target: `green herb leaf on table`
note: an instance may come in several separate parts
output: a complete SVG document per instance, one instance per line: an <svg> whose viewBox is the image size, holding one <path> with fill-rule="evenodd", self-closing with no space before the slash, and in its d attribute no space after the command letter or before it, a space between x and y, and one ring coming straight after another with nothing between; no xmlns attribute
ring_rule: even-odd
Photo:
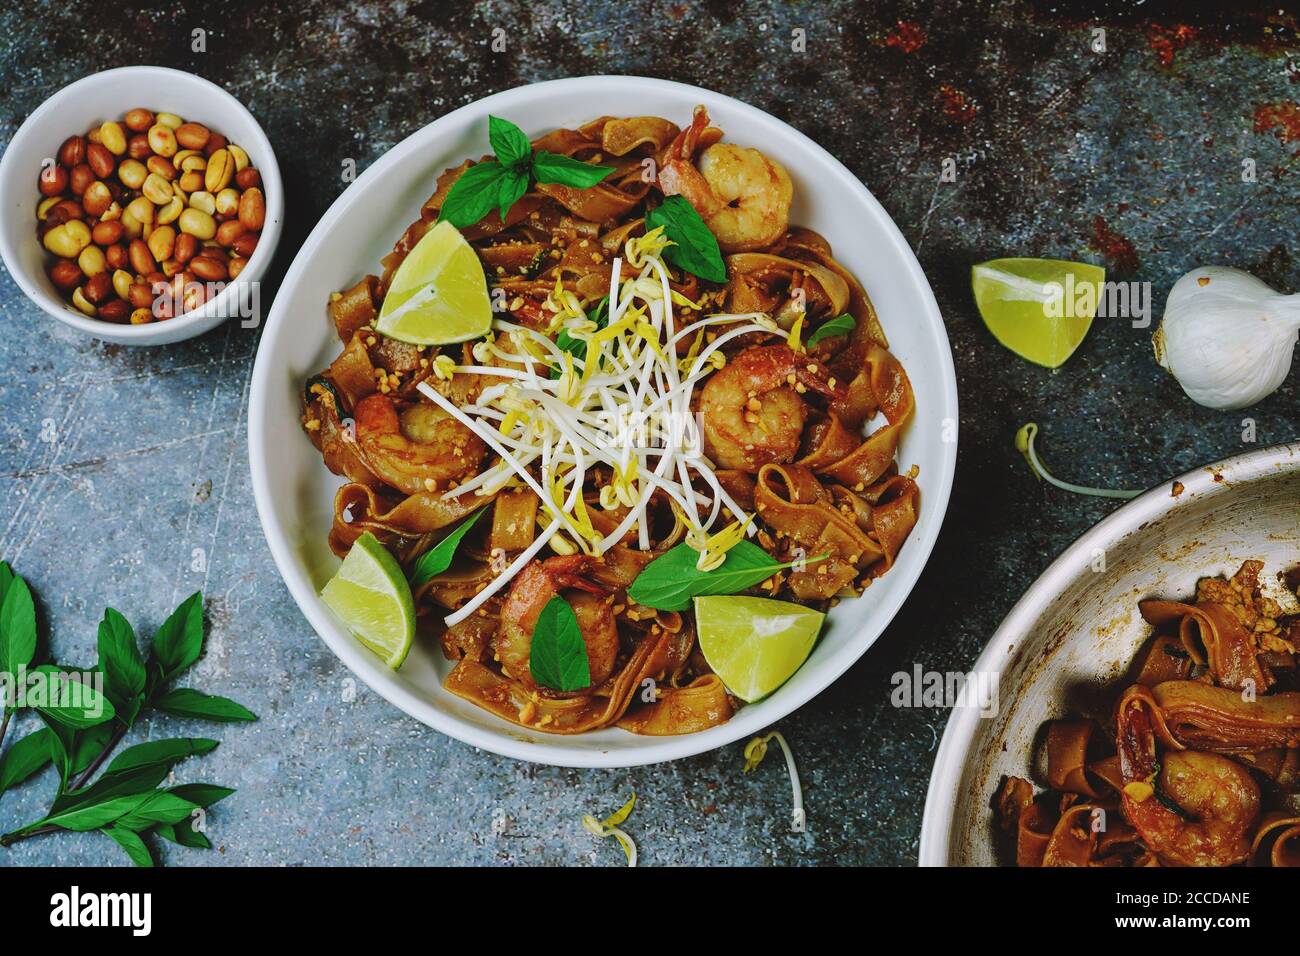
<svg viewBox="0 0 1300 956"><path fill-rule="evenodd" d="M93 727L80 730L75 734L70 752L71 770L72 774L79 774L88 769L108 744L114 733L115 728L112 722L104 722Z"/></svg>
<svg viewBox="0 0 1300 956"><path fill-rule="evenodd" d="M35 823L23 828L19 833L42 826L56 826L63 829L80 832L98 829L110 825L149 800L156 791L149 791L142 793L130 794L111 797L105 800L56 812Z"/></svg>
<svg viewBox="0 0 1300 956"><path fill-rule="evenodd" d="M178 822L174 824L157 824L151 831L160 837L181 846L203 849L212 849L212 844L204 834L194 830L192 820Z"/></svg>
<svg viewBox="0 0 1300 956"><path fill-rule="evenodd" d="M117 825L101 828L100 831L111 838L124 850L135 865L141 867L153 867L154 863L151 852L138 833L123 828Z"/></svg>
<svg viewBox="0 0 1300 956"><path fill-rule="evenodd" d="M112 608L107 608L99 627L98 636L99 668L104 674L107 693L121 720L130 727L144 702L147 673L145 664L140 654L134 630L124 616Z"/></svg>
<svg viewBox="0 0 1300 956"><path fill-rule="evenodd" d="M204 783L193 783L180 785L168 788L168 792L191 802L203 808L208 808L234 794L235 789Z"/></svg>
<svg viewBox="0 0 1300 956"><path fill-rule="evenodd" d="M526 164L530 159L532 152L530 141L520 128L508 120L495 116L489 115L489 142L497 159L503 166L511 168Z"/></svg>
<svg viewBox="0 0 1300 956"><path fill-rule="evenodd" d="M433 547L418 558L411 572L409 580L412 589L417 588L435 576L444 572L450 567L460 542L488 509L484 507L476 511Z"/></svg>
<svg viewBox="0 0 1300 956"><path fill-rule="evenodd" d="M630 599L644 606L661 610L682 611L690 608L693 597L710 595L735 594L761 583L777 571L793 567L795 562L781 563L776 561L761 548L743 539L727 551L723 564L710 571L700 571L696 566L700 553L684 542L649 563L636 578L627 593ZM806 564L825 559L825 555L804 559Z"/></svg>
<svg viewBox="0 0 1300 956"><path fill-rule="evenodd" d="M556 596L550 599L538 616L531 639L530 669L533 679L540 685L561 692L576 691L590 686L591 680L587 652L574 611L564 598Z"/></svg>
<svg viewBox="0 0 1300 956"><path fill-rule="evenodd" d="M240 704L225 697L210 695L188 688L179 688L171 691L158 698L154 703L156 709L174 716L198 718L220 722L244 722L257 720L257 716Z"/></svg>
<svg viewBox="0 0 1300 956"><path fill-rule="evenodd" d="M93 727L114 719L116 712L109 698L94 687L96 672L68 670L52 664L43 664L30 672L42 676L46 695L44 703L33 706L39 713L74 731Z"/></svg>
<svg viewBox="0 0 1300 956"><path fill-rule="evenodd" d="M146 799L115 820L116 826L136 831L145 830L157 823L172 824L188 819L194 811L200 809L198 805L165 790L156 790L146 795Z"/></svg>
<svg viewBox="0 0 1300 956"><path fill-rule="evenodd" d="M33 660L36 648L36 622L34 601L27 583L20 577L10 573L11 579L6 586L3 603L0 607L0 672L14 674Z"/></svg>
<svg viewBox="0 0 1300 956"><path fill-rule="evenodd" d="M51 762L51 732L43 728L33 732L14 742L0 757L0 794L26 780L41 770Z"/></svg>
<svg viewBox="0 0 1300 956"><path fill-rule="evenodd" d="M812 347L827 338L850 334L854 329L856 324L852 316L845 313L835 318L829 320L818 327L806 341L806 347Z"/></svg>
<svg viewBox="0 0 1300 956"><path fill-rule="evenodd" d="M489 160L470 167L452 184L438 217L449 222L459 230L478 222L498 205L501 191L500 180L507 170L496 160Z"/></svg>
<svg viewBox="0 0 1300 956"><path fill-rule="evenodd" d="M722 283L727 281L726 267L716 238L691 204L678 194L668 197L645 217L646 231L662 226L665 235L675 244L664 248L663 256L673 265L706 280Z"/></svg>
<svg viewBox="0 0 1300 956"><path fill-rule="evenodd" d="M545 150L539 150L533 155L532 166L534 178L540 183L558 184L581 189L590 188L596 185L615 170L611 167L606 167L584 162L561 154L555 154Z"/></svg>
<svg viewBox="0 0 1300 956"><path fill-rule="evenodd" d="M0 561L0 606L2 606L10 585L14 582L15 576L8 562Z"/></svg>
<svg viewBox="0 0 1300 956"><path fill-rule="evenodd" d="M154 635L152 642L153 656L161 671L161 681L166 682L197 661L202 651L203 641L203 605L201 592L195 592L183 601L163 623Z"/></svg>

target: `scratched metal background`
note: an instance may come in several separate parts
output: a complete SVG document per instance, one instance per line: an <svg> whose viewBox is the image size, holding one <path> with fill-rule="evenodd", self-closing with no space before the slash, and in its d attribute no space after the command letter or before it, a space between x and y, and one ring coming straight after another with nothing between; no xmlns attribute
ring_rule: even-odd
<svg viewBox="0 0 1300 956"><path fill-rule="evenodd" d="M1018 425L1039 421L1045 458L1061 473L1086 484L1141 486L1242 449L1247 415L1261 445L1300 435L1300 375L1249 413L1217 414L1192 405L1151 361L1148 331L1101 319L1067 367L1052 373L1012 358L985 333L967 291L971 263L1003 255L1059 256L1107 263L1112 277L1153 283L1158 316L1167 288L1185 269L1213 261L1249 268L1289 292L1300 286L1293 255L1300 139L1300 69L1293 11L1165 15L1157 5L1002 2L750 3L487 2L476 4L342 2L168 3L164 9L66 2L6 4L0 12L0 144L44 98L74 78L107 67L148 61L192 70L227 87L264 123L286 175L288 224L275 271L281 274L310 227L342 189L345 159L364 167L423 123L485 94L536 80L600 72L652 74L708 86L774 112L824 145L864 179L918 251L949 325L963 403L958 483L943 535L914 599L864 661L781 726L798 755L808 806L808 832L787 832L789 791L778 759L743 777L741 746L651 769L596 772L541 768L494 757L435 735L364 689L345 703L347 673L307 627L278 579L253 510L244 440L248 381L258 334L232 323L196 341L150 351L100 344L52 322L0 277L0 553L34 584L60 660L88 662L101 609L111 603L147 631L184 595L199 587L209 596L210 651L192 674L195 686L237 697L262 715L258 724L216 728L220 750L182 767L181 776L239 787L209 818L216 852L163 848L168 864L620 864L621 854L581 830L581 814L613 810L634 789L641 801L628 826L648 864L908 864L915 861L921 809L943 711L892 707L890 675L905 669L965 669L1022 590L1062 547L1114 505L1067 496L1034 481L1011 445ZM94 834L43 837L0 852L0 864L114 864L125 859L107 839ZM48 775L0 798L0 830L37 817L53 788ZM212 733L212 727L155 720L141 734ZM207 29L207 53L191 52L191 30ZM792 30L806 30L807 52L791 51ZM494 55L488 43L499 27L508 52ZM955 184L939 181L945 158L958 170ZM1092 50L1095 27L1105 28L1105 53ZM207 553L207 570L193 571L195 548Z"/></svg>

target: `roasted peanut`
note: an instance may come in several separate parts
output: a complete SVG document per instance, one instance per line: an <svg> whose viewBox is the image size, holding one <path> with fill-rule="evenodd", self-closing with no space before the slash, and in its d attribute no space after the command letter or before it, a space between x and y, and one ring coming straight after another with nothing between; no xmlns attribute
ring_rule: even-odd
<svg viewBox="0 0 1300 956"><path fill-rule="evenodd" d="M216 241L220 246L228 248L232 246L237 239L247 231L239 219L232 219L221 223L218 227L215 236Z"/></svg>
<svg viewBox="0 0 1300 956"><path fill-rule="evenodd" d="M223 260L214 257L198 256L191 260L189 267L199 278L209 282L216 281L224 281L228 275L228 270L226 264Z"/></svg>
<svg viewBox="0 0 1300 956"><path fill-rule="evenodd" d="M50 196L44 198L38 203L36 211L36 217L38 221L44 221L50 209L61 200L59 196Z"/></svg>
<svg viewBox="0 0 1300 956"><path fill-rule="evenodd" d="M108 149L115 156L125 155L127 148L127 139L125 130L120 124L114 121L105 121L100 128L100 143Z"/></svg>
<svg viewBox="0 0 1300 956"><path fill-rule="evenodd" d="M49 271L50 278L57 288L65 292L69 291L79 285L82 277L80 269L76 263L69 259L58 259Z"/></svg>
<svg viewBox="0 0 1300 956"><path fill-rule="evenodd" d="M199 241L192 235L182 232L177 238L173 255L182 265L189 262L197 253L199 249Z"/></svg>
<svg viewBox="0 0 1300 956"><path fill-rule="evenodd" d="M163 205L171 201L174 195L171 184L164 178L151 172L146 178L141 188L142 193L148 200L156 205Z"/></svg>
<svg viewBox="0 0 1300 956"><path fill-rule="evenodd" d="M163 126L173 131L181 126L184 122L182 118L172 113L164 112L158 112L155 118L155 123Z"/></svg>
<svg viewBox="0 0 1300 956"><path fill-rule="evenodd" d="M171 225L163 225L155 228L148 238L147 243L150 252L155 260L161 262L172 257L176 236L176 231Z"/></svg>
<svg viewBox="0 0 1300 956"><path fill-rule="evenodd" d="M38 187L41 194L47 197L58 196L68 188L70 179L69 172L61 166L52 163L43 168L38 178Z"/></svg>
<svg viewBox="0 0 1300 956"><path fill-rule="evenodd" d="M95 224L92 230L92 238L95 243L102 246L110 246L119 241L123 232L123 228L119 221L102 221Z"/></svg>
<svg viewBox="0 0 1300 956"><path fill-rule="evenodd" d="M74 167L69 174L68 181L68 188L74 195L81 196L90 183L95 182L97 178L91 167L85 162Z"/></svg>
<svg viewBox="0 0 1300 956"><path fill-rule="evenodd" d="M180 178L179 183L181 187L185 192L190 193L204 189L205 182L203 174L199 171L185 172Z"/></svg>
<svg viewBox="0 0 1300 956"><path fill-rule="evenodd" d="M178 146L173 130L160 121L150 128L147 134L150 146L157 155L169 158L177 152Z"/></svg>
<svg viewBox="0 0 1300 956"><path fill-rule="evenodd" d="M111 176L115 168L116 164L113 154L102 144L93 142L87 145L87 156L86 161L97 179L106 180Z"/></svg>
<svg viewBox="0 0 1300 956"><path fill-rule="evenodd" d="M97 305L108 299L113 293L113 289L111 277L107 272L101 272L89 278L83 287L83 292L86 298Z"/></svg>
<svg viewBox="0 0 1300 956"><path fill-rule="evenodd" d="M228 142L225 136L219 133L213 132L205 148L205 153L209 156L217 150L228 147Z"/></svg>
<svg viewBox="0 0 1300 956"><path fill-rule="evenodd" d="M259 234L252 232L246 232L235 239L231 247L232 251L242 257L247 258L251 257L256 248L259 238Z"/></svg>
<svg viewBox="0 0 1300 956"><path fill-rule="evenodd" d="M122 161L117 170L118 179L122 184L131 189L139 189L150 174L146 166L136 159L129 158Z"/></svg>
<svg viewBox="0 0 1300 956"><path fill-rule="evenodd" d="M171 161L161 156L152 155L144 162L149 172L156 174L170 182L175 180L178 176L178 172Z"/></svg>
<svg viewBox="0 0 1300 956"><path fill-rule="evenodd" d="M228 264L228 274L230 279L233 280L241 273L247 264L247 260L243 258L232 257Z"/></svg>
<svg viewBox="0 0 1300 956"><path fill-rule="evenodd" d="M102 249L98 246L92 243L84 248L78 257L77 264L81 271L88 277L92 277L107 271L107 262Z"/></svg>
<svg viewBox="0 0 1300 956"><path fill-rule="evenodd" d="M208 160L202 155L193 153L183 158L179 164L179 168L184 172L202 172L206 170Z"/></svg>
<svg viewBox="0 0 1300 956"><path fill-rule="evenodd" d="M120 298L124 299L128 298L133 280L131 274L123 270L119 269L112 272L112 280L114 291Z"/></svg>
<svg viewBox="0 0 1300 956"><path fill-rule="evenodd" d="M215 198L215 212L226 217L237 215L240 194L238 190L229 187L220 191Z"/></svg>
<svg viewBox="0 0 1300 956"><path fill-rule="evenodd" d="M123 226L125 236L130 239L135 239L141 237L143 230L143 224L128 211L124 210L120 216L119 220Z"/></svg>
<svg viewBox="0 0 1300 956"><path fill-rule="evenodd" d="M156 270L156 264L147 244L142 239L134 239L129 243L128 252L131 265L136 274L146 275Z"/></svg>
<svg viewBox="0 0 1300 956"><path fill-rule="evenodd" d="M72 294L72 303L78 310L91 317L95 317L97 313L95 306L87 299L84 292L84 288L76 288Z"/></svg>
<svg viewBox="0 0 1300 956"><path fill-rule="evenodd" d="M119 298L114 298L102 304L98 310L98 316L101 320L118 323L126 322L131 311L129 303Z"/></svg>
<svg viewBox="0 0 1300 956"><path fill-rule="evenodd" d="M209 215L214 215L216 211L216 202L215 198L211 193L204 191L199 191L192 193L189 197L189 205L194 208L200 209Z"/></svg>
<svg viewBox="0 0 1300 956"><path fill-rule="evenodd" d="M69 169L85 161L86 149L86 141L82 137L74 135L67 138L60 147L58 154L58 162Z"/></svg>
<svg viewBox="0 0 1300 956"><path fill-rule="evenodd" d="M155 122L154 114L149 110L142 108L133 108L126 113L124 122L128 129L138 133L147 131Z"/></svg>
<svg viewBox="0 0 1300 956"><path fill-rule="evenodd" d="M250 165L250 161L248 155L242 148L234 144L229 144L228 149L235 164L235 172L242 171Z"/></svg>
<svg viewBox="0 0 1300 956"><path fill-rule="evenodd" d="M236 169L231 152L229 148L217 150L209 157L204 174L204 180L207 191L214 194L227 187L233 179Z"/></svg>
<svg viewBox="0 0 1300 956"><path fill-rule="evenodd" d="M79 220L84 218L83 206L74 199L61 199L51 209L47 216L56 215L60 222L65 222L69 220Z"/></svg>
<svg viewBox="0 0 1300 956"><path fill-rule="evenodd" d="M212 135L206 127L196 123L184 123L175 130L176 139L184 148L199 150L204 148Z"/></svg>
<svg viewBox="0 0 1300 956"><path fill-rule="evenodd" d="M129 320L132 325L146 324L152 321L152 313L148 307L137 307L130 313Z"/></svg>
<svg viewBox="0 0 1300 956"><path fill-rule="evenodd" d="M259 171L253 167L246 167L238 172L235 178L236 184L241 190L261 186L261 179Z"/></svg>
<svg viewBox="0 0 1300 956"><path fill-rule="evenodd" d="M129 138L127 148L127 155L133 159L143 161L153 154L146 134L140 133L136 133Z"/></svg>
<svg viewBox="0 0 1300 956"><path fill-rule="evenodd" d="M130 202L126 208L125 214L129 215L142 225L148 225L153 223L155 215L155 206L146 196L140 196Z"/></svg>
<svg viewBox="0 0 1300 956"><path fill-rule="evenodd" d="M124 269L129 263L127 252L125 247L122 243L118 242L105 247L105 254L106 260L110 268L115 269Z"/></svg>
<svg viewBox="0 0 1300 956"><path fill-rule="evenodd" d="M240 198L238 210L239 221L250 231L258 231L262 229L265 222L265 201L262 191L257 187L253 187L244 191Z"/></svg>
<svg viewBox="0 0 1300 956"><path fill-rule="evenodd" d="M78 257L83 249L91 243L90 231L80 220L69 220L47 231L42 240L45 247L51 252L63 258L74 259Z"/></svg>
<svg viewBox="0 0 1300 956"><path fill-rule="evenodd" d="M141 282L133 282L129 288L127 297L133 306L137 307L147 307L152 304L154 296L148 284Z"/></svg>
<svg viewBox="0 0 1300 956"><path fill-rule="evenodd" d="M96 219L106 212L113 201L112 195L107 185L100 181L95 181L88 186L82 197L82 205L87 215Z"/></svg>
<svg viewBox="0 0 1300 956"><path fill-rule="evenodd" d="M185 202L178 196L174 195L168 203L157 210L156 219L157 225L165 225L176 221L185 207Z"/></svg>
<svg viewBox="0 0 1300 956"><path fill-rule="evenodd" d="M200 240L212 239L216 231L216 223L211 215L200 209L191 207L184 210L180 215L178 221L181 231L194 236Z"/></svg>

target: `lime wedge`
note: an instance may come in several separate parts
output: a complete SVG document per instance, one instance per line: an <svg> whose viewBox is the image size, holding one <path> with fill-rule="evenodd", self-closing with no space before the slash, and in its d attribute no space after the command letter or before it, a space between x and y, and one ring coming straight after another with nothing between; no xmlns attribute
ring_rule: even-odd
<svg viewBox="0 0 1300 956"><path fill-rule="evenodd" d="M786 601L742 596L707 596L694 598L698 635L701 649L709 665L733 694L747 702L753 702L771 693L797 671L811 651L824 620L825 614Z"/></svg>
<svg viewBox="0 0 1300 956"><path fill-rule="evenodd" d="M321 591L322 600L346 625L360 642L380 656L395 671L404 661L413 641L415 626L415 612L411 591L399 563L371 533L366 532L357 539L336 574Z"/></svg>
<svg viewBox="0 0 1300 956"><path fill-rule="evenodd" d="M1028 361L1050 368L1059 367L1073 354L1086 335L1096 314L1106 270L1096 265L1051 259L1008 258L985 262L972 267L972 288L978 309L988 329L1001 344Z"/></svg>
<svg viewBox="0 0 1300 956"><path fill-rule="evenodd" d="M472 340L488 333L492 319L492 310L482 266L474 250L455 227L444 221L434 226L412 249L397 270L384 300L376 326L379 332L392 338L419 345L438 345Z"/></svg>

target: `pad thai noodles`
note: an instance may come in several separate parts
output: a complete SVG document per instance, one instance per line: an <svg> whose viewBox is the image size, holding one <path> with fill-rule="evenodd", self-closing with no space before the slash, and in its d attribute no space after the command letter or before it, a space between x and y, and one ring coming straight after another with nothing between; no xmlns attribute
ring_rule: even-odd
<svg viewBox="0 0 1300 956"><path fill-rule="evenodd" d="M1140 613L1155 629L1134 660L1115 705L1112 728L1104 729L1097 720L1074 718L1049 721L1045 730L1047 791L1036 796L1029 780L1006 777L993 802L1004 833L1013 838L1017 863L1022 866L1300 866L1300 683L1297 679L1300 615L1260 592L1261 561L1249 560L1228 581L1218 577L1200 579L1193 603L1153 599L1139 602ZM1283 576L1292 595L1300 583L1300 573Z"/></svg>
<svg viewBox="0 0 1300 956"><path fill-rule="evenodd" d="M751 595L823 610L889 571L917 520L920 495L914 469L900 472L895 453L915 403L908 378L890 348L867 293L818 233L789 223L794 184L786 169L758 149L730 144L700 106L684 129L660 117L599 118L575 129L556 129L531 142L534 157L609 170L594 186L521 180L509 198L459 228L481 262L493 306L490 331L474 340L431 346L402 341L379 332L386 294L408 253L442 220L459 179L502 172L502 153L448 168L377 274L332 295L328 310L343 349L331 365L305 383L303 424L329 470L347 480L337 491L328 543L341 558L365 532L376 536L410 576L421 640L438 641L452 666L445 688L508 721L539 731L569 735L614 726L639 734L664 735L698 732L726 721L743 702L701 651L692 599L704 595ZM543 677L568 668L551 636L576 621L577 679ZM440 546L455 557L424 580L415 570ZM559 596L563 621L551 612Z"/></svg>

